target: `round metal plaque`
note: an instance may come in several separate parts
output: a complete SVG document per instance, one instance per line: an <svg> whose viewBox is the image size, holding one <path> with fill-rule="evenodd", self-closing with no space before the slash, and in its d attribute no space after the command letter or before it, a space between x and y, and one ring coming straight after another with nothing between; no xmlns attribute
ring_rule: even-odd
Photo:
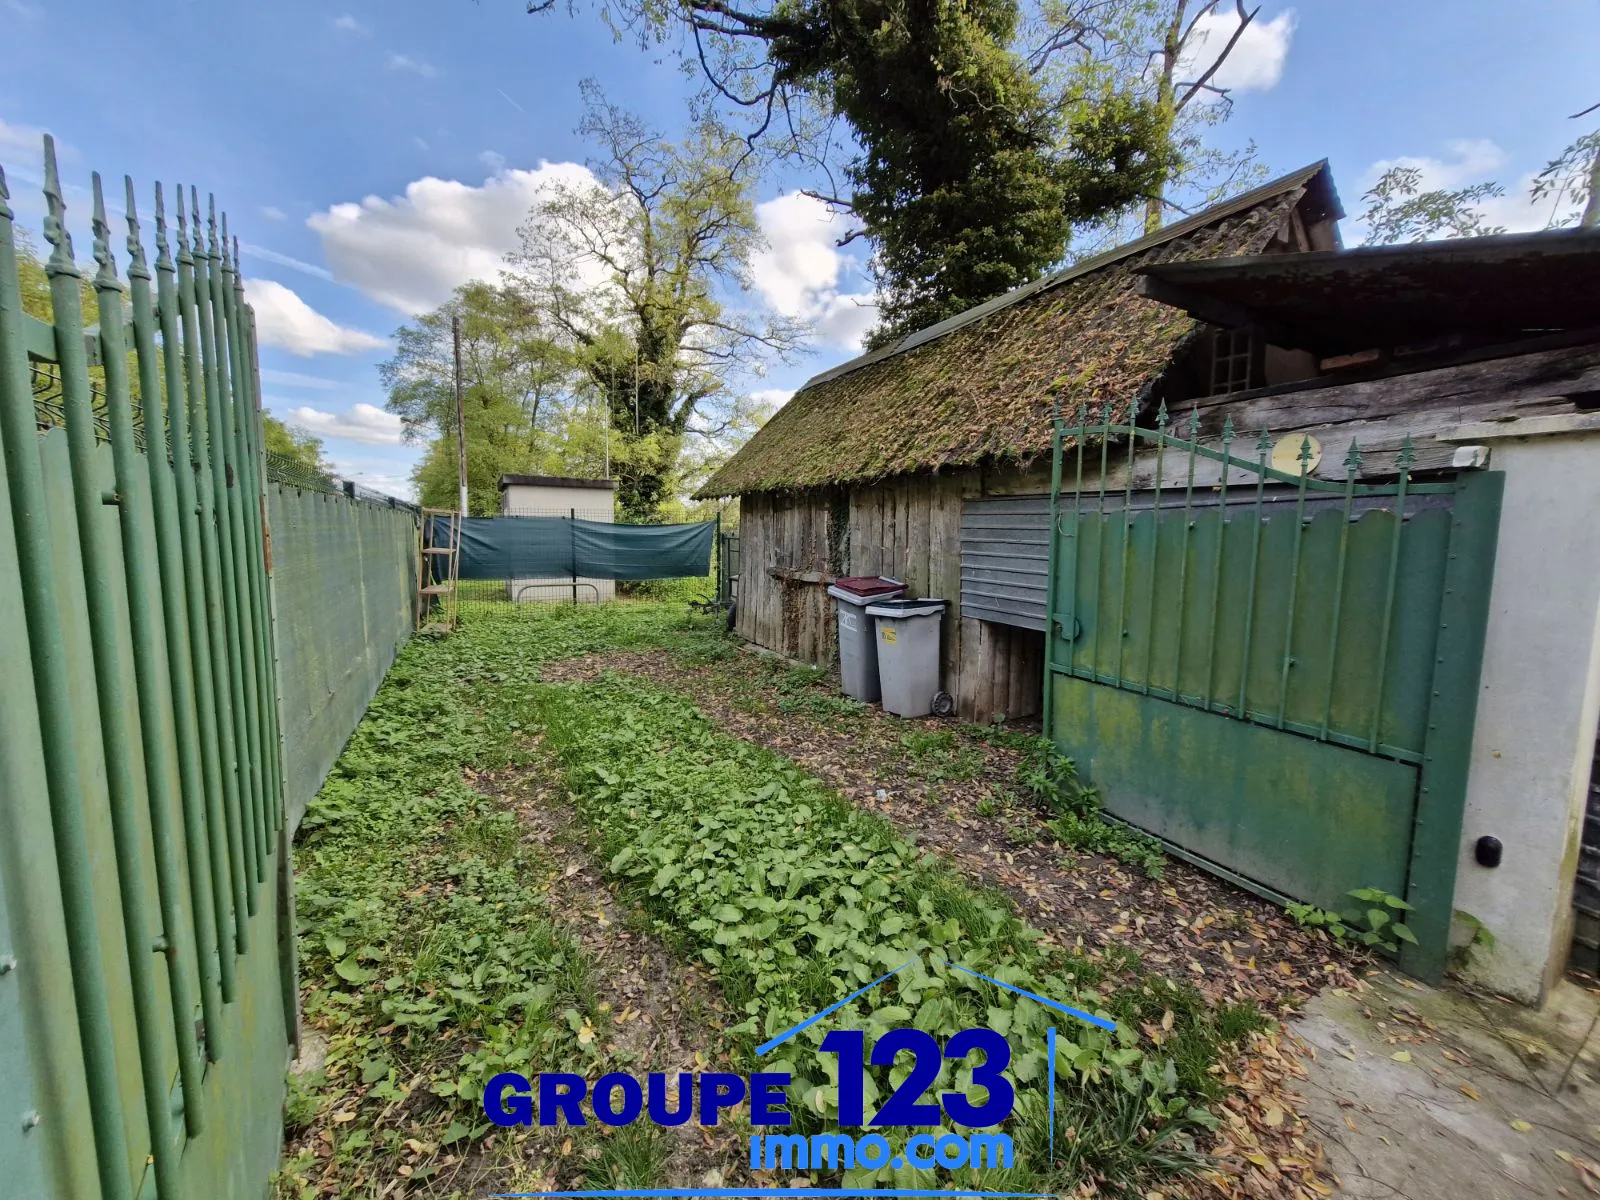
<svg viewBox="0 0 1600 1200"><path fill-rule="evenodd" d="M1301 456L1305 443L1309 442L1311 456L1305 463L1306 474L1314 473L1321 460L1322 448L1317 438L1302 434L1289 434L1281 438L1274 444L1269 465L1274 470L1296 476L1301 472Z"/></svg>

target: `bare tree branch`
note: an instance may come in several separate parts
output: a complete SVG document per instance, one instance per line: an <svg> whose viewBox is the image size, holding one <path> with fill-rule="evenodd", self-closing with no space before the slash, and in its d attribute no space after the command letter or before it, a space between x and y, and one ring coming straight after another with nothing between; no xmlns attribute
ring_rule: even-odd
<svg viewBox="0 0 1600 1200"><path fill-rule="evenodd" d="M1244 8L1242 0L1235 0L1239 23L1223 49L1216 57L1209 68L1193 83L1188 85L1188 89L1175 103L1175 111L1181 112L1185 105L1205 86L1231 53L1246 29L1260 11L1259 6L1247 13ZM1194 27L1191 22L1190 32Z"/></svg>

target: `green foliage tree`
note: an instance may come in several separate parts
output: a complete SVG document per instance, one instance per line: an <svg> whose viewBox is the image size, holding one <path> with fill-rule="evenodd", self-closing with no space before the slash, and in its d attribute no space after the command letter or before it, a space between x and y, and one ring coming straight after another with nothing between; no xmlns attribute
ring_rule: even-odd
<svg viewBox="0 0 1600 1200"><path fill-rule="evenodd" d="M1231 28L1223 21L1224 0L1041 0L1026 37L1027 56L1048 94L1065 97L1109 93L1138 97L1152 109L1163 151L1164 169L1131 204L1104 210L1074 231L1074 255L1093 253L1154 230L1174 215L1181 216L1231 195L1266 176L1252 142L1235 151L1209 145L1208 133L1232 113L1231 89L1218 83L1219 74L1260 12L1234 0Z"/></svg>
<svg viewBox="0 0 1600 1200"><path fill-rule="evenodd" d="M1506 227L1492 224L1478 206L1485 200L1506 195L1504 186L1488 180L1460 188L1422 191L1422 173L1418 168L1401 165L1389 168L1363 197L1369 205L1360 218L1367 228L1369 245L1504 233ZM1535 203L1550 203L1547 227L1600 226L1600 129L1578 137L1533 178L1528 197ZM1577 120L1599 109L1597 105L1571 116Z"/></svg>
<svg viewBox="0 0 1600 1200"><path fill-rule="evenodd" d="M290 460L294 465L310 472L327 475L332 470L325 458L322 440L305 429L287 424L267 413L262 413L263 443L266 452Z"/></svg>
<svg viewBox="0 0 1600 1200"><path fill-rule="evenodd" d="M15 225L16 250L18 263L18 272L23 312L45 322L53 321L53 307L45 262L27 229ZM92 270L84 272L79 285L81 317L85 329L99 325L98 299L92 284Z"/></svg>
<svg viewBox="0 0 1600 1200"><path fill-rule="evenodd" d="M572 367L570 356L547 332L515 288L475 280L459 288L448 303L396 331L394 355L378 367L388 393L387 408L401 417L406 440L428 442L428 450L412 474L424 506L456 508L458 496L452 321L461 320L464 418L467 442L469 512L478 516L498 512L498 478L504 472L534 472L549 468L552 456L569 463L565 385Z"/></svg>
<svg viewBox="0 0 1600 1200"><path fill-rule="evenodd" d="M682 142L672 142L586 85L588 109L580 128L601 150L591 165L596 182L555 185L520 229L521 249L512 255L504 286L553 338L570 373L569 388L597 396L605 413L621 518L641 523L657 520L672 497L686 437L723 438L752 417L735 383L760 372L765 361L788 359L799 349L803 328L742 304L749 287L749 260L762 243L750 193L754 165L740 140L715 121L700 121Z"/></svg>
<svg viewBox="0 0 1600 1200"><path fill-rule="evenodd" d="M622 0L618 22L649 36L685 29L712 92L735 111L753 114L745 151L759 147L814 163L832 176L831 118L843 117L852 136L842 182L821 197L854 214L873 246L882 322L870 340L881 343L954 314L1033 278L1063 257L1072 225L1134 202L1156 187L1167 171L1167 149L1157 105L1128 92L1117 79L1080 77L1053 95L1039 83L1038 70L1016 46L1022 25L1018 0L760 0L736 8L720 0Z"/></svg>
<svg viewBox="0 0 1600 1200"><path fill-rule="evenodd" d="M1575 224L1589 228L1600 226L1600 130L1595 130L1577 139L1567 147L1536 176L1529 192L1534 202L1549 201L1552 205L1551 226ZM1567 202L1578 206L1562 211ZM1574 115L1580 117L1595 109Z"/></svg>
<svg viewBox="0 0 1600 1200"><path fill-rule="evenodd" d="M1152 187L1165 168L1157 111L1126 92L1109 87L1053 105L1011 44L1017 35L1018 9L1006 0L972 4L942 0L909 6L896 0L859 0L851 5L817 5L805 21L770 42L769 52L781 73L826 91L829 103L846 118L864 152L847 163L848 207L870 237L882 321L869 340L877 345L954 315L1037 276L1063 257L1071 225L1122 205Z"/></svg>
<svg viewBox="0 0 1600 1200"><path fill-rule="evenodd" d="M1490 224L1477 206L1485 199L1505 196L1505 189L1496 182L1483 182L1456 189L1421 190L1422 172L1415 167L1397 166L1387 170L1363 196L1369 205L1360 217L1369 230L1368 243L1381 245L1402 242L1418 242L1437 237L1460 237L1504 233L1504 226Z"/></svg>

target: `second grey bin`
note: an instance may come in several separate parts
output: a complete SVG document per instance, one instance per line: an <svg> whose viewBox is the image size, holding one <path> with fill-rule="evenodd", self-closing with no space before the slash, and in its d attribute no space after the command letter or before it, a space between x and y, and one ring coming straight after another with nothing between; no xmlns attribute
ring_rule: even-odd
<svg viewBox="0 0 1600 1200"><path fill-rule="evenodd" d="M935 695L940 691L940 633L945 601L940 599L904 599L872 602L865 612L873 620L884 711L906 718L929 715L933 711Z"/></svg>
<svg viewBox="0 0 1600 1200"><path fill-rule="evenodd" d="M846 695L863 702L877 701L881 694L873 618L865 614L869 605L903 596L906 585L875 575L837 578L826 590L836 601L841 682Z"/></svg>

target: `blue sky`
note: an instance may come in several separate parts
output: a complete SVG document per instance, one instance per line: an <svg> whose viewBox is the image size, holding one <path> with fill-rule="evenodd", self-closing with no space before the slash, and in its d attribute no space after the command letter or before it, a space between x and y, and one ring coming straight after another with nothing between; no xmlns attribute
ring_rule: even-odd
<svg viewBox="0 0 1600 1200"><path fill-rule="evenodd" d="M524 15L521 0L390 0L389 4L241 3L0 0L0 148L21 222L38 229L38 132L49 129L63 146L63 172L82 189L91 169L134 176L146 198L154 178L198 184L224 201L241 242L263 339L264 396L272 412L317 430L341 472L401 494L417 449L398 444L396 422L386 417L376 370L393 329L470 275L492 273L541 182L576 172L587 151L577 134L580 81L594 77L614 100L672 128L691 88L669 50L615 41L594 13ZM1516 6L1472 0L1264 0L1258 29L1232 64L1236 109L1212 140L1227 147L1253 140L1274 173L1327 156L1349 211L1384 163L1412 161L1440 186L1498 178L1516 193L1493 208L1500 223L1531 229L1545 222L1521 197L1523 181L1589 125L1564 119L1600 99L1600 9L1590 0L1529 0ZM780 178L764 184L762 213L772 246L757 267L758 302L816 322L815 353L752 384L779 398L813 372L846 358L871 316L860 262L832 248L836 231ZM68 192L75 232L86 227L86 191Z"/></svg>

